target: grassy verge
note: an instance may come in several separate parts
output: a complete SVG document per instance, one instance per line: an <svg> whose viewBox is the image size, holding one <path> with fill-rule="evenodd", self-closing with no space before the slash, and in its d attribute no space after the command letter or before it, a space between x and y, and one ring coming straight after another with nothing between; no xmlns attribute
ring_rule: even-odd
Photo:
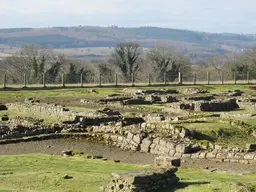
<svg viewBox="0 0 256 192"><path fill-rule="evenodd" d="M111 161L96 160L81 158L83 157L73 157L69 158L58 156L35 154L29 154L31 155L0 156L0 160L1 164L0 169L0 191L27 191L37 192L44 191L59 192L57 191L72 192L89 192L93 191L98 192L100 186L107 184L110 180L111 174L113 172L124 172L130 170L137 170L146 168L148 166L140 166L122 163L118 164ZM206 192L219 191L224 192L228 191L229 185L234 182L241 182L247 185L256 185L255 175L232 175L221 173L212 173L206 172L196 169L180 169L177 174L181 181L179 184L172 189L165 191L190 192L195 191ZM62 177L67 174L74 178L66 180Z"/></svg>

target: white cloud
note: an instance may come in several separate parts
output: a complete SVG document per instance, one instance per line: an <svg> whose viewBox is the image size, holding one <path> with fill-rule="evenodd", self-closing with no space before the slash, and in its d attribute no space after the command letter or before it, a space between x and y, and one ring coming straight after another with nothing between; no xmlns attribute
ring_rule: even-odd
<svg viewBox="0 0 256 192"><path fill-rule="evenodd" d="M214 0L216 1L208 0L137 0L67 0L0 0L0 22L2 27L27 27L25 26L38 27L60 25L111 25L115 24L125 26L136 26L153 24L157 26L162 26L176 28L181 28L211 31L216 31L241 32L256 33L256 28L254 24L254 19L256 16L256 1L252 0L246 0L242 2L241 0Z"/></svg>

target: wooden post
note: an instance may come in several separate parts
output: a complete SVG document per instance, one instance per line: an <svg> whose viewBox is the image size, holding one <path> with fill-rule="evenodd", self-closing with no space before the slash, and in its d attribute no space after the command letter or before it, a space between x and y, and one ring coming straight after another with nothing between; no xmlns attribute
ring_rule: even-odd
<svg viewBox="0 0 256 192"><path fill-rule="evenodd" d="M183 83L183 79L182 72L179 72L179 76L178 74L179 78L179 84L182 85Z"/></svg>
<svg viewBox="0 0 256 192"><path fill-rule="evenodd" d="M168 84L167 83L166 76L166 72L164 72L164 85Z"/></svg>
<svg viewBox="0 0 256 192"><path fill-rule="evenodd" d="M62 76L61 80L62 78L62 86L64 89L65 85L65 74L63 72Z"/></svg>
<svg viewBox="0 0 256 192"><path fill-rule="evenodd" d="M247 75L247 84L250 84L250 72L248 70Z"/></svg>
<svg viewBox="0 0 256 192"><path fill-rule="evenodd" d="M151 86L151 76L152 75L148 74L148 86Z"/></svg>
<svg viewBox="0 0 256 192"><path fill-rule="evenodd" d="M101 87L102 83L102 76L103 75L99 74L99 87Z"/></svg>
<svg viewBox="0 0 256 192"><path fill-rule="evenodd" d="M44 72L42 75L42 79L43 87L45 88L46 87L45 74Z"/></svg>
<svg viewBox="0 0 256 192"><path fill-rule="evenodd" d="M210 82L210 74L211 73L207 72L207 83L209 86Z"/></svg>
<svg viewBox="0 0 256 192"><path fill-rule="evenodd" d="M221 84L224 85L224 75L222 71L221 74Z"/></svg>
<svg viewBox="0 0 256 192"><path fill-rule="evenodd" d="M236 72L234 72L233 76L234 74L234 84L238 83L236 81Z"/></svg>
<svg viewBox="0 0 256 192"><path fill-rule="evenodd" d="M81 73L80 78L81 87L83 87L83 73Z"/></svg>
<svg viewBox="0 0 256 192"><path fill-rule="evenodd" d="M193 81L194 81L194 85L196 85L197 78L197 74L198 73L194 72L194 76Z"/></svg>
<svg viewBox="0 0 256 192"><path fill-rule="evenodd" d="M115 85L117 88L118 84L118 75L119 74L115 73Z"/></svg>
<svg viewBox="0 0 256 192"><path fill-rule="evenodd" d="M24 74L24 88L27 88L27 77L25 73Z"/></svg>
<svg viewBox="0 0 256 192"><path fill-rule="evenodd" d="M132 82L132 86L134 86L135 78L134 77L134 73L132 73L132 78L131 76L132 80L131 78Z"/></svg>
<svg viewBox="0 0 256 192"><path fill-rule="evenodd" d="M7 87L7 76L8 75L4 74L4 82L3 83L4 87L3 85L4 89Z"/></svg>

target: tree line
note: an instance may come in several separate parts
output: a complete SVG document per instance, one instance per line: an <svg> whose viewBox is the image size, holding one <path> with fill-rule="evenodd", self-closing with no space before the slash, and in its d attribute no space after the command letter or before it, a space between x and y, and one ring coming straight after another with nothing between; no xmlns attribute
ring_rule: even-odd
<svg viewBox="0 0 256 192"><path fill-rule="evenodd" d="M7 75L9 83L18 84L23 83L24 74L26 74L27 82L31 84L37 84L42 83L44 74L46 83L51 84L55 84L60 83L62 74L65 74L65 81L68 83L79 83L82 77L84 83L94 83L98 81L100 74L102 77L102 82L107 83L113 83L115 80L115 73L119 74L119 81L126 82L131 82L135 79L139 82L145 81L150 73L152 81L159 82L167 81L172 82L178 78L178 73L182 72L184 80L192 81L193 76L193 72L197 72L200 80L205 73L205 71L209 71L215 74L214 80L219 80L224 71L227 78L232 78L232 73L237 72L237 79L246 79L246 73L250 70L252 78L256 78L256 49L251 49L243 53L230 55L213 55L209 57L201 63L192 64L189 58L182 53L175 51L175 49L167 45L158 45L149 49L143 49L138 43L130 42L124 42L117 45L109 59L93 64L87 61L69 58L64 55L55 53L50 49L31 46L26 46L12 56L0 61L0 70L2 78L5 73Z"/></svg>

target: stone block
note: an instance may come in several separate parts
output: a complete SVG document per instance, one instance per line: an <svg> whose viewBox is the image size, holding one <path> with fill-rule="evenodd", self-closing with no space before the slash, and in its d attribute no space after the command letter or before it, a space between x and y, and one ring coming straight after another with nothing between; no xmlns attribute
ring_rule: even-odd
<svg viewBox="0 0 256 192"><path fill-rule="evenodd" d="M200 160L201 159L205 159L206 158L206 154L208 153L205 152L201 152L199 155Z"/></svg>
<svg viewBox="0 0 256 192"><path fill-rule="evenodd" d="M176 152L175 150L169 150L169 154L170 156L174 156Z"/></svg>
<svg viewBox="0 0 256 192"><path fill-rule="evenodd" d="M227 158L227 154L225 153L217 153L216 158L219 159L226 159Z"/></svg>
<svg viewBox="0 0 256 192"><path fill-rule="evenodd" d="M143 141L142 139L142 144L140 146L142 152L146 152L146 153L150 151L150 146L151 148L152 141L148 139L144 139Z"/></svg>
<svg viewBox="0 0 256 192"><path fill-rule="evenodd" d="M247 160L253 160L256 154L254 153L248 153L244 155L244 159Z"/></svg>
<svg viewBox="0 0 256 192"><path fill-rule="evenodd" d="M235 155L235 159L241 160L244 159L245 153L236 153Z"/></svg>
<svg viewBox="0 0 256 192"><path fill-rule="evenodd" d="M166 146L166 141L162 139L161 139L159 143L161 146Z"/></svg>
<svg viewBox="0 0 256 192"><path fill-rule="evenodd" d="M176 145L176 152L178 152L182 154L189 153L189 151L190 147L185 145L186 144L180 144Z"/></svg>
<svg viewBox="0 0 256 192"><path fill-rule="evenodd" d="M182 158L191 158L192 154L184 154L183 153Z"/></svg>
<svg viewBox="0 0 256 192"><path fill-rule="evenodd" d="M140 135L134 135L133 137L133 141L138 144L142 143L141 142L141 138Z"/></svg>
<svg viewBox="0 0 256 192"><path fill-rule="evenodd" d="M176 151L176 154L175 152L174 157L180 157L178 158L182 157L183 154Z"/></svg>
<svg viewBox="0 0 256 192"><path fill-rule="evenodd" d="M193 153L191 156L192 159L197 159L199 157L200 153L201 152L196 152L198 153Z"/></svg>
<svg viewBox="0 0 256 192"><path fill-rule="evenodd" d="M154 144L159 144L160 142L160 138L155 138L153 141Z"/></svg>
<svg viewBox="0 0 256 192"><path fill-rule="evenodd" d="M209 159L215 159L216 157L216 153L212 153L210 152L206 154L206 158Z"/></svg>
<svg viewBox="0 0 256 192"><path fill-rule="evenodd" d="M171 150L176 150L176 145L175 144L171 142L167 142L166 145L166 147L170 149Z"/></svg>
<svg viewBox="0 0 256 192"><path fill-rule="evenodd" d="M249 161L247 160L239 160L239 163L244 164L249 164Z"/></svg>
<svg viewBox="0 0 256 192"><path fill-rule="evenodd" d="M158 156L160 157L156 157L154 161L154 164L157 166L163 167L167 168L165 167L170 167L174 166L176 167L180 167L181 163L181 159L180 158L176 158L165 156Z"/></svg>

